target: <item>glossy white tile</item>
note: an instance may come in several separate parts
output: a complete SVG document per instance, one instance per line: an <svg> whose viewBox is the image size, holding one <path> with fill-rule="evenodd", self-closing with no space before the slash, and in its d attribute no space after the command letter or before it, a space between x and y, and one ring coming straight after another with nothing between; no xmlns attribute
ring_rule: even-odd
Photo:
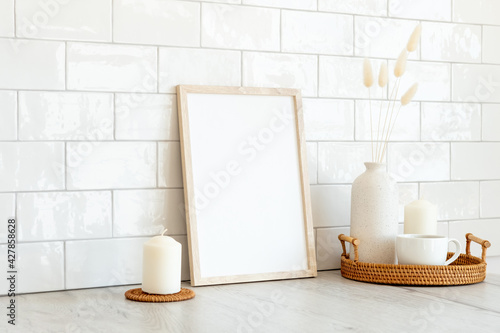
<svg viewBox="0 0 500 333"><path fill-rule="evenodd" d="M5 37L13 37L15 32L14 21L14 7L15 0L4 0L0 2L0 36Z"/></svg>
<svg viewBox="0 0 500 333"><path fill-rule="evenodd" d="M317 0L242 0L242 4L249 5L253 5L269 7L284 8L296 9L309 10L317 10Z"/></svg>
<svg viewBox="0 0 500 333"><path fill-rule="evenodd" d="M398 183L399 199L399 206L398 221L403 223L404 219L404 206L414 201L415 200L419 199L419 187L418 183Z"/></svg>
<svg viewBox="0 0 500 333"><path fill-rule="evenodd" d="M64 179L65 175L64 164L64 143L38 142L29 143L25 142L0 142L0 191L31 191L54 190L64 189L65 183Z"/></svg>
<svg viewBox="0 0 500 333"><path fill-rule="evenodd" d="M462 102L493 102L500 103L500 82L498 78L500 78L500 66L493 65L467 64L452 64L452 100Z"/></svg>
<svg viewBox="0 0 500 333"><path fill-rule="evenodd" d="M451 21L451 12L452 0L421 0L417 2L412 0L389 0L388 7L389 16L394 17L413 19L420 19L438 21Z"/></svg>
<svg viewBox="0 0 500 333"><path fill-rule="evenodd" d="M0 39L0 59L2 59L2 65L0 68L0 89L31 89L60 90L65 88L65 44L61 42L42 41L19 39Z"/></svg>
<svg viewBox="0 0 500 333"><path fill-rule="evenodd" d="M482 139L486 141L500 141L500 104L482 104Z"/></svg>
<svg viewBox="0 0 500 333"><path fill-rule="evenodd" d="M387 12L387 0L375 0L371 1L359 0L318 0L318 10L323 11L367 15L385 16Z"/></svg>
<svg viewBox="0 0 500 333"><path fill-rule="evenodd" d="M158 187L183 187L182 172L181 155L179 142L162 142L158 144Z"/></svg>
<svg viewBox="0 0 500 333"><path fill-rule="evenodd" d="M445 143L390 143L388 147L388 169L397 182L406 181L444 181L450 179L450 149L449 144Z"/></svg>
<svg viewBox="0 0 500 333"><path fill-rule="evenodd" d="M351 187L350 185L316 185L311 187L311 201L314 227L350 226Z"/></svg>
<svg viewBox="0 0 500 333"><path fill-rule="evenodd" d="M316 229L317 235L316 251L317 269L321 270L340 269L340 265L341 255L343 251L338 236L341 234L349 235L350 229L349 227L341 227L337 228L320 228ZM347 242L346 245L347 251L349 251L349 245Z"/></svg>
<svg viewBox="0 0 500 333"><path fill-rule="evenodd" d="M131 92L157 92L157 75L156 71L157 57L157 52L155 48L151 47L119 45L103 44L75 43L68 43L67 58L68 81L67 85L69 90L85 90L108 91Z"/></svg>
<svg viewBox="0 0 500 333"><path fill-rule="evenodd" d="M368 162L372 160L371 147L370 143L357 143L318 142L318 184L339 183L351 183L358 176L365 171L364 162Z"/></svg>
<svg viewBox="0 0 500 333"><path fill-rule="evenodd" d="M390 137L390 141L420 141L420 103L413 102L403 107L398 111L399 107L399 103L394 104L394 110L393 104L386 101L371 101L371 110L372 126L370 120L370 103L367 101L356 100L356 141L371 141L373 130L373 140L382 142L386 139L383 133L387 133L389 126L389 121L392 113L392 119L391 124L395 124ZM384 132L384 122L387 124Z"/></svg>
<svg viewBox="0 0 500 333"><path fill-rule="evenodd" d="M281 29L282 33L281 40L281 50L285 52L302 53L334 54L338 55L353 55L353 17L349 15L343 15L324 13L305 12L293 11L282 11L281 22Z"/></svg>
<svg viewBox="0 0 500 333"><path fill-rule="evenodd" d="M156 189L154 190L132 190L114 191L113 196L113 209L114 213L113 232L113 237L140 236L160 235L164 229L168 227L167 235L181 235L186 234L186 225L183 193L183 189L170 189L162 190Z"/></svg>
<svg viewBox="0 0 500 333"><path fill-rule="evenodd" d="M200 42L200 4L195 2L177 1L147 0L115 0L113 10L113 33L114 41L118 42L144 44L186 46L199 46Z"/></svg>
<svg viewBox="0 0 500 333"><path fill-rule="evenodd" d="M451 153L452 157L451 162L451 178L454 180L491 180L500 179L500 143L451 143Z"/></svg>
<svg viewBox="0 0 500 333"><path fill-rule="evenodd" d="M149 238L144 238L131 238L96 240L67 241L65 262L66 272L66 288L70 289L79 288L87 288L116 285L131 284L137 284L142 282L142 255L143 245Z"/></svg>
<svg viewBox="0 0 500 333"><path fill-rule="evenodd" d="M113 139L113 95L101 93L46 92L26 92L19 92L19 139L24 140L108 140Z"/></svg>
<svg viewBox="0 0 500 333"><path fill-rule="evenodd" d="M422 140L427 141L477 141L481 139L481 105L472 103L422 103Z"/></svg>
<svg viewBox="0 0 500 333"><path fill-rule="evenodd" d="M159 92L176 93L176 85L183 84L209 85L232 86L241 86L241 56L239 51L199 49L169 48L160 48L159 55ZM185 65L188 62L189 66Z"/></svg>
<svg viewBox="0 0 500 333"><path fill-rule="evenodd" d="M28 241L37 241L102 238L111 236L112 220L111 192L103 192L83 191L79 192L21 193L17 194L17 217L19 221L18 239L23 242Z"/></svg>
<svg viewBox="0 0 500 333"><path fill-rule="evenodd" d="M438 220L471 219L479 217L479 182L443 182L441 183L424 183L420 184L420 196L424 198L437 206L438 210Z"/></svg>
<svg viewBox="0 0 500 333"><path fill-rule="evenodd" d="M204 47L256 50L279 51L280 47L280 11L276 9L204 3L202 6L202 28L201 45Z"/></svg>
<svg viewBox="0 0 500 333"><path fill-rule="evenodd" d="M243 52L243 67L242 71L243 79L243 86L269 87L292 88L301 89L303 96L309 97L317 95L317 56L274 53Z"/></svg>
<svg viewBox="0 0 500 333"><path fill-rule="evenodd" d="M6 221L9 219L15 219L16 215L15 213L16 207L15 194L8 193L0 194L0 214ZM4 226L0 230L0 244L7 243L8 238L7 237L7 223L5 222Z"/></svg>
<svg viewBox="0 0 500 333"><path fill-rule="evenodd" d="M497 15L500 11L500 3L496 0L478 0L474 1L464 0L453 0L453 21L458 22L464 22L481 24L485 24L498 25L499 23L498 15Z"/></svg>
<svg viewBox="0 0 500 333"><path fill-rule="evenodd" d="M476 63L481 62L481 26L450 23L422 22L421 49L421 56L423 60L447 61L460 62L471 62Z"/></svg>
<svg viewBox="0 0 500 333"><path fill-rule="evenodd" d="M480 183L480 214L481 218L500 217L500 181L486 181Z"/></svg>
<svg viewBox="0 0 500 333"><path fill-rule="evenodd" d="M17 140L17 96L16 92L12 91L0 91L0 119L2 120L0 123L0 140Z"/></svg>
<svg viewBox="0 0 500 333"><path fill-rule="evenodd" d="M449 222L449 238L455 238L460 241L462 248L462 252L465 252L466 246L465 235L468 233L472 233L482 239L487 240L491 243L491 247L487 249L487 257L500 255L500 219L483 219L479 220L455 221ZM471 254L477 257L481 257L482 250L480 245L473 242L471 245Z"/></svg>
<svg viewBox="0 0 500 333"><path fill-rule="evenodd" d="M434 101L450 101L450 87L451 83L450 78L451 65L448 63L424 62L408 61L404 75L401 78L397 96L400 98L416 81L419 84L417 92L413 100ZM396 81L392 73L396 61L389 61L389 70L391 74L389 77L389 89L391 92Z"/></svg>
<svg viewBox="0 0 500 333"><path fill-rule="evenodd" d="M363 86L362 78L363 68L363 58L338 57L332 56L319 56L319 97L349 98L368 98L369 94L368 89ZM386 88L381 88L377 85L370 90L371 98L386 98ZM382 61L380 60L371 60L372 67L378 70Z"/></svg>
<svg viewBox="0 0 500 333"><path fill-rule="evenodd" d="M67 189L109 189L132 188L147 188L156 186L156 143L122 142L67 142L66 147L67 183Z"/></svg>
<svg viewBox="0 0 500 333"><path fill-rule="evenodd" d="M16 256L17 270L16 293L24 293L39 292L61 290L65 289L64 276L64 247L63 242L41 242L37 243L22 243L17 245L17 258ZM7 281L5 277L0 284L2 288L1 294L5 294L7 289ZM0 249L3 253L7 253L7 245L0 245Z"/></svg>
<svg viewBox="0 0 500 333"><path fill-rule="evenodd" d="M311 184L317 184L317 174L318 164L317 143L313 142L308 142L306 143L307 151L308 163L307 168L308 166L309 182Z"/></svg>
<svg viewBox="0 0 500 333"><path fill-rule="evenodd" d="M304 98L303 100L304 122L306 140L328 140L341 141L354 140L354 102L349 100L319 99Z"/></svg>
<svg viewBox="0 0 500 333"><path fill-rule="evenodd" d="M484 25L482 28L482 59L484 63L489 63L500 64L500 46L498 42L498 37L500 34L500 26L488 26Z"/></svg>
<svg viewBox="0 0 500 333"><path fill-rule="evenodd" d="M60 1L16 0L16 37L43 39L79 40L94 41L111 41L111 12L112 0L82 0Z"/></svg>
<svg viewBox="0 0 500 333"><path fill-rule="evenodd" d="M354 30L355 28L355 55L360 56L386 58L391 58L396 59L405 47L412 32L418 23L418 21L414 21L385 18L380 18L365 16L357 16L355 19ZM408 59L418 59L419 51L417 47L417 51L413 52L408 55Z"/></svg>
<svg viewBox="0 0 500 333"><path fill-rule="evenodd" d="M115 115L116 123L115 138L118 140L179 140L179 132L177 114L177 104L175 95L157 94L115 94Z"/></svg>

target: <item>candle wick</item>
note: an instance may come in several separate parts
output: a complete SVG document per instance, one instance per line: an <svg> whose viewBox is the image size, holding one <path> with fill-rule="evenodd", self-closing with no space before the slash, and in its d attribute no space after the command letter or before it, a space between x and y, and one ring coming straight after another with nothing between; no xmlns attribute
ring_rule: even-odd
<svg viewBox="0 0 500 333"><path fill-rule="evenodd" d="M164 236L165 232L169 229L166 228L162 233L161 235Z"/></svg>

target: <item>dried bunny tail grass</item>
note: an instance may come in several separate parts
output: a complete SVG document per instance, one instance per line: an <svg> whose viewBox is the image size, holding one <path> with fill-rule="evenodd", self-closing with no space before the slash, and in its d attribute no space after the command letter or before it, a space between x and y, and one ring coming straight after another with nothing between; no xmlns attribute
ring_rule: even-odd
<svg viewBox="0 0 500 333"><path fill-rule="evenodd" d="M404 74L406 67L407 58L407 54L408 54L406 49L403 49L400 54L396 62L394 70L394 74L396 77L400 77Z"/></svg>
<svg viewBox="0 0 500 333"><path fill-rule="evenodd" d="M401 98L401 105L404 106L411 102L418 89L418 83L414 83L405 93Z"/></svg>
<svg viewBox="0 0 500 333"><path fill-rule="evenodd" d="M370 61L366 58L364 59L363 68L363 81L364 85L368 88L372 86L374 81L372 67Z"/></svg>
<svg viewBox="0 0 500 333"><path fill-rule="evenodd" d="M418 24L414 29L408 41L406 48L409 51L407 52L411 52L415 51L418 45L418 43L420 39L421 31L422 27L421 24Z"/></svg>
<svg viewBox="0 0 500 333"><path fill-rule="evenodd" d="M388 81L388 71L386 62L382 62L379 72L378 83L379 86L382 87L386 86L386 85Z"/></svg>

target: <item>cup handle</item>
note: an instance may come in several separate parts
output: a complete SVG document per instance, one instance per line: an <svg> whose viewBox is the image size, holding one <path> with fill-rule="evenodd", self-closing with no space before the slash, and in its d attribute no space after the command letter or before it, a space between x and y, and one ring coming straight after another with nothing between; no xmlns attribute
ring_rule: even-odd
<svg viewBox="0 0 500 333"><path fill-rule="evenodd" d="M456 249L454 254L450 259L446 261L444 265L448 265L453 262L459 257L461 250L461 245L459 241L455 239L450 239L448 243L448 244L451 242L455 243Z"/></svg>

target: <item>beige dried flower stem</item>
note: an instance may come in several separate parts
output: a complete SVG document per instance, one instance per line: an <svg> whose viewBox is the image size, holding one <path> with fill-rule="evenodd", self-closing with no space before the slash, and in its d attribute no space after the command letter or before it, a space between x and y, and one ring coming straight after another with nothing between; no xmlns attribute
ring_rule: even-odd
<svg viewBox="0 0 500 333"><path fill-rule="evenodd" d="M370 118L371 140L371 142L372 162L376 160L374 160L373 137L373 122L372 118L371 97L371 92L370 88L373 84L374 80L373 77L373 73L370 61L366 58L364 59L363 68L363 80L364 84L368 89L369 96Z"/></svg>
<svg viewBox="0 0 500 333"><path fill-rule="evenodd" d="M381 135L381 139L384 140L384 133L386 133L386 125L389 131L390 121L387 124L389 113L390 108L392 111L394 108L395 98L397 95L399 88L400 77L398 77L389 97L389 101L387 105L387 108L385 116L384 123ZM379 154L377 156L377 160L379 163L383 163L382 162L383 157L381 153L385 141L382 141L378 144L380 144ZM393 102L393 106L392 109L391 108L391 102ZM392 119L392 112L391 110L391 114L390 119ZM393 93L396 92L395 94ZM393 98L394 95L394 100Z"/></svg>
<svg viewBox="0 0 500 333"><path fill-rule="evenodd" d="M384 60L381 65L380 67L378 81L378 85L382 88L386 86L388 81L388 75L387 64ZM380 142L383 136L381 132L380 131L380 124L382 116L382 108L383 104L381 101L379 109L379 113L377 129L377 140L376 145L375 156L378 157L380 148L379 149L380 143Z"/></svg>

